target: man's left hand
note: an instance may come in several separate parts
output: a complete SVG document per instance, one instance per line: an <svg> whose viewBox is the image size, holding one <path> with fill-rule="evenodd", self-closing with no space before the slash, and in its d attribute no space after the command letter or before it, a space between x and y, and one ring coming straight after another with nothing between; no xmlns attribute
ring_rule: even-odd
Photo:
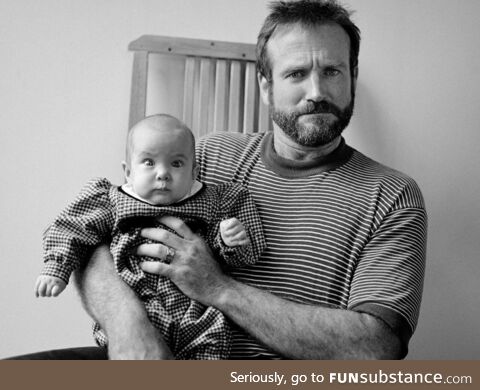
<svg viewBox="0 0 480 390"><path fill-rule="evenodd" d="M167 277L172 280L185 295L208 306L215 306L215 302L221 294L229 279L221 270L210 249L203 239L191 231L189 227L180 219L164 215L159 221L176 232L178 236L164 229L154 228L146 228L141 231L141 236L156 242L141 244L137 249L136 254L170 261L167 263L156 261L148 261L140 263L140 267L146 272L156 274Z"/></svg>

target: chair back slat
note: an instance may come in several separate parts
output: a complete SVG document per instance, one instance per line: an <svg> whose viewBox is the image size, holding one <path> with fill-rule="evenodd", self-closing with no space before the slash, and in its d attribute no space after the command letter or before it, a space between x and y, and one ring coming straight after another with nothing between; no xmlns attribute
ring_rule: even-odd
<svg viewBox="0 0 480 390"><path fill-rule="evenodd" d="M183 108L182 119L188 127L192 127L193 123L193 114L194 100L195 73L196 61L194 57L187 57L185 61L184 83L183 104Z"/></svg>
<svg viewBox="0 0 480 390"><path fill-rule="evenodd" d="M226 123L227 115L227 104L229 85L227 75L228 77L228 64L226 60L218 60L216 63L215 92L214 95L214 115L213 130L214 132L223 131L226 129L227 121Z"/></svg>
<svg viewBox="0 0 480 390"><path fill-rule="evenodd" d="M211 128L210 126L212 122L210 119L212 117L211 112L213 112L213 108L210 103L210 99L212 95L213 77L213 71L212 60L205 58L200 59L199 93L196 114L196 120L193 125L192 129L196 135L201 136L210 132Z"/></svg>
<svg viewBox="0 0 480 390"><path fill-rule="evenodd" d="M243 98L241 84L241 63L237 61L232 61L230 69L230 81L229 98L228 121L228 125L226 130L235 132L239 132L241 129L241 116L240 107L243 103Z"/></svg>
<svg viewBox="0 0 480 390"><path fill-rule="evenodd" d="M129 128L130 128L145 116L145 111L147 95L148 60L148 54L145 52L135 52L134 56L132 76L132 81L130 105Z"/></svg>
<svg viewBox="0 0 480 390"><path fill-rule="evenodd" d="M244 103L243 132L246 133L257 132L258 128L255 119L258 114L256 107L257 107L258 94L256 90L257 83L256 82L256 77L255 64L250 62L246 64L245 75L245 94Z"/></svg>

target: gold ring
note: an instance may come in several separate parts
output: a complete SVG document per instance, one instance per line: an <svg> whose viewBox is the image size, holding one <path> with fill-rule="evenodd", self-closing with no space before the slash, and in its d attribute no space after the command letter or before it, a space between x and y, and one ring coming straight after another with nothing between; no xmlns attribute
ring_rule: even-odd
<svg viewBox="0 0 480 390"><path fill-rule="evenodd" d="M173 259L175 255L175 250L173 248L169 247L168 246L167 254L165 258L165 262L167 263L170 263Z"/></svg>

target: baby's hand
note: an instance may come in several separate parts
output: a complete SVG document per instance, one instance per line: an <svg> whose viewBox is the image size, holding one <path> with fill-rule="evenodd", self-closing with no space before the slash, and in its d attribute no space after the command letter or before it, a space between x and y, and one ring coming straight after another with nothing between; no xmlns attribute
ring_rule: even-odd
<svg viewBox="0 0 480 390"><path fill-rule="evenodd" d="M57 277L45 275L40 275L37 279L35 286L35 293L36 297L55 297L59 295L66 287L66 283L61 279Z"/></svg>
<svg viewBox="0 0 480 390"><path fill-rule="evenodd" d="M222 239L226 245L230 247L239 246L243 246L249 244L249 240L245 229L242 223L238 219L234 218L229 218L231 219L224 220L220 222L220 232Z"/></svg>

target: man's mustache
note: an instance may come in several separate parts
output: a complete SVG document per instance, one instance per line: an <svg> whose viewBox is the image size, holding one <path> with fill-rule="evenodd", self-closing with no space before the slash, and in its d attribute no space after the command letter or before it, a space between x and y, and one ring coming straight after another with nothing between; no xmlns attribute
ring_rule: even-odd
<svg viewBox="0 0 480 390"><path fill-rule="evenodd" d="M334 104L327 101L323 101L315 102L309 101L301 110L297 112L298 116L302 115L317 114L332 114L339 117L343 114L343 110Z"/></svg>

